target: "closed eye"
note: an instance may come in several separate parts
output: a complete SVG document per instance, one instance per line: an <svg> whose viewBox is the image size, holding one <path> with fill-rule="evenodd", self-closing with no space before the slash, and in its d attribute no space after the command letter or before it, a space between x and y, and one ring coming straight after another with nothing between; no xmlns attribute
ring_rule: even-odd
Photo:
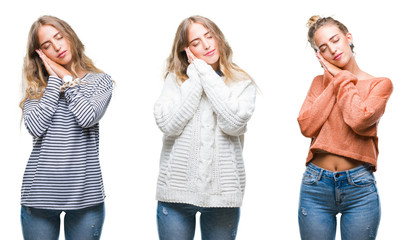
<svg viewBox="0 0 412 240"><path fill-rule="evenodd" d="M42 48L43 46L43 49L47 50L49 48L50 44L51 43L47 43L43 44Z"/></svg>
<svg viewBox="0 0 412 240"><path fill-rule="evenodd" d="M194 46L194 47L198 46L200 41L197 40L192 42L192 46Z"/></svg>

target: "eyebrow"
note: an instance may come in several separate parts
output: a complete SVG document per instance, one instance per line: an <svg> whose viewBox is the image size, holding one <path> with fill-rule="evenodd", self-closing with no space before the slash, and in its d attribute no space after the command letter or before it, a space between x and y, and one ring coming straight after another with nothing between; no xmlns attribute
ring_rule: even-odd
<svg viewBox="0 0 412 240"><path fill-rule="evenodd" d="M329 38L329 42L331 40L339 34L337 34L333 35L333 36ZM318 49L319 49L327 43L323 43L325 44L321 44L319 47L318 45Z"/></svg>
<svg viewBox="0 0 412 240"><path fill-rule="evenodd" d="M49 40L48 40L44 42L40 45L40 47L49 42L51 41ZM52 37L54 38L61 33L59 32L58 32Z"/></svg>
<svg viewBox="0 0 412 240"><path fill-rule="evenodd" d="M189 44L190 44L195 41L200 39L198 38L200 37L196 38L189 42ZM211 32L209 31L208 31L202 36L205 36Z"/></svg>

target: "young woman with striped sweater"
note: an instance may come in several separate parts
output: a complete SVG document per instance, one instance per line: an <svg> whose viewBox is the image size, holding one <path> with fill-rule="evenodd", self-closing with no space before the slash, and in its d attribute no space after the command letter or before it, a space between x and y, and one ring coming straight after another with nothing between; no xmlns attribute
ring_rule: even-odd
<svg viewBox="0 0 412 240"><path fill-rule="evenodd" d="M158 126L164 134L157 188L158 207L157 212L158 232L160 240L175 239L193 239L195 231L195 214L200 211L202 239L235 239L245 185L245 173L242 155L244 135L247 123L254 111L256 88L249 75L234 64L231 59L232 51L219 28L209 19L199 16L192 16L182 21L177 30L172 50L168 60L166 77L163 90L154 107L154 115Z"/></svg>
<svg viewBox="0 0 412 240"><path fill-rule="evenodd" d="M105 196L99 160L99 121L103 116L111 98L113 84L110 76L95 67L92 62L84 53L84 46L71 27L64 21L52 16L43 16L34 22L30 30L27 47L27 53L24 64L24 76L25 94L20 104L23 111L24 124L29 132L33 137L33 148L24 175L21 196L21 220L24 239L57 239L59 235L60 223L60 215L63 210L66 214L64 222L66 239L99 239L104 219L104 200Z"/></svg>

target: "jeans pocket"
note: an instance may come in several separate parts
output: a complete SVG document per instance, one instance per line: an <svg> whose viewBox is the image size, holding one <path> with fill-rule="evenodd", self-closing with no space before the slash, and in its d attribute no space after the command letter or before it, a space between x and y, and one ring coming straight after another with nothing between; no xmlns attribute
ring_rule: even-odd
<svg viewBox="0 0 412 240"><path fill-rule="evenodd" d="M305 171L304 175L303 173L302 183L308 185L312 185L317 183L318 181L318 174L315 174L309 171Z"/></svg>
<svg viewBox="0 0 412 240"><path fill-rule="evenodd" d="M365 173L353 176L350 176L349 181L350 184L357 187L364 187L369 186L376 183L373 173L369 172L365 172Z"/></svg>

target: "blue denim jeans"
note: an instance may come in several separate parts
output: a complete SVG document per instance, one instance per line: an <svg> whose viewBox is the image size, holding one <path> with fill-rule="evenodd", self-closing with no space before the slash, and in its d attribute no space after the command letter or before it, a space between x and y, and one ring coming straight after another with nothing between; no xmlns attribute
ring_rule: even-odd
<svg viewBox="0 0 412 240"><path fill-rule="evenodd" d="M65 211L66 214L64 219L65 239L68 240L96 240L100 239L105 213L104 203L103 203L90 207L77 210L69 210ZM24 240L56 240L59 238L60 222L60 215L63 211L62 210L52 210L35 208L22 206L21 209L21 221Z"/></svg>
<svg viewBox="0 0 412 240"><path fill-rule="evenodd" d="M298 215L299 221L300 233L302 240L330 240L335 239L336 229L336 215L341 212L340 227L342 240L360 240L375 239L377 233L380 220L380 203L375 180L373 173L364 165L346 171L338 172L333 172L320 168L315 165L310 163L307 167L302 180Z"/></svg>
<svg viewBox="0 0 412 240"><path fill-rule="evenodd" d="M160 202L159 200L157 210L157 222L159 238L161 240L193 240L195 232L196 218L195 216L197 212L201 212L200 219L200 223L202 240L234 240L236 237L240 214L240 208L208 208L198 207L190 204L172 203Z"/></svg>

